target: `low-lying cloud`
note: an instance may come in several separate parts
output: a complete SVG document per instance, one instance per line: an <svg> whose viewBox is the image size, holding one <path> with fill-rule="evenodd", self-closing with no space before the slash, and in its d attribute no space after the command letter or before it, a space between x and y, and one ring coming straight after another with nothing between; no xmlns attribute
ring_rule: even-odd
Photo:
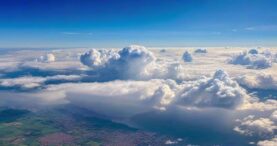
<svg viewBox="0 0 277 146"><path fill-rule="evenodd" d="M247 67L247 68L254 69L263 69L270 68L272 66L272 62L271 58L270 58L263 54L258 54L252 53L244 52L237 55L235 55L228 61L230 64L239 65L243 65Z"/></svg>
<svg viewBox="0 0 277 146"><path fill-rule="evenodd" d="M250 136L257 136L264 137L266 138L271 136L274 135L274 131L277 130L277 127L271 119L267 118L257 118L253 115L250 115L240 120L238 118L237 122L241 123L233 129L235 130L235 131L243 135Z"/></svg>
<svg viewBox="0 0 277 146"><path fill-rule="evenodd" d="M191 54L187 51L186 50L182 57L183 61L186 62L192 62L193 59Z"/></svg>
<svg viewBox="0 0 277 146"><path fill-rule="evenodd" d="M237 77L237 79L236 80L242 85L247 87L251 89L270 89L277 90L277 78L272 76L271 74L263 73L258 73L260 74L252 75L246 75Z"/></svg>
<svg viewBox="0 0 277 146"><path fill-rule="evenodd" d="M222 70L219 70L215 72L215 74L210 78L204 78L199 80L186 83L186 88L184 88L180 96L182 101L184 104L201 106L205 107L209 106L213 107L234 108L246 102L247 98L249 98L245 90L238 85L237 82L232 80L226 72Z"/></svg>
<svg viewBox="0 0 277 146"><path fill-rule="evenodd" d="M276 142L274 138L276 135L276 119L277 101L273 99L260 100L259 97L248 92L245 87L250 88L269 89L276 90L276 83L275 74L266 72L261 74L256 70L250 70L244 69L241 76L237 77L228 67L234 67L231 69L238 69L225 62L228 55L230 54L225 53L216 60L205 60L207 57L216 58L212 51L209 50L209 54L201 55L194 54L193 59L193 63L182 63L182 61L192 61L192 55L188 52L174 52L169 49L163 53L151 51L142 46L132 46L121 49L93 49L82 54L79 61L74 58L77 67L67 68L61 66L69 63L68 58L59 58L50 64L48 61L42 63L33 61L27 63L34 63L46 65L56 65L54 69L45 67L37 68L24 65L20 65L11 71L1 71L0 82L0 106L6 106L18 108L38 109L46 107L57 106L67 104L71 104L101 113L111 118L121 118L129 120L134 117L154 112L158 113L158 115L163 116L170 113L170 121L174 122L182 118L181 121L188 125L196 123L201 124L204 128L194 129L198 132L204 132L206 127L210 127L221 132L227 129L231 130L224 133L249 138L259 145L263 145ZM230 59L238 64L244 65L250 68L260 69L266 66L267 63L261 63L263 59L256 59L262 56L267 60L272 60L272 54L258 51L259 52L245 53L236 56ZM187 79L186 76L197 74L196 77ZM55 52L57 57L64 56L61 54ZM228 68L215 70L214 68L221 68L221 66ZM206 119L214 121L207 124ZM209 68L209 64L213 64L212 68ZM218 64L216 63L221 60L224 60ZM171 124L172 128L177 125ZM203 62L208 63L201 66ZM83 50L76 53L85 52ZM203 72L204 76L199 76ZM218 130L217 127L221 126Z"/></svg>
<svg viewBox="0 0 277 146"><path fill-rule="evenodd" d="M40 56L40 57L36 59L36 61L41 62L46 62L47 63L54 62L56 59L55 55L51 53L47 53L49 54L46 54L42 56Z"/></svg>
<svg viewBox="0 0 277 146"><path fill-rule="evenodd" d="M205 48L199 48L195 50L194 53L207 53L207 49Z"/></svg>

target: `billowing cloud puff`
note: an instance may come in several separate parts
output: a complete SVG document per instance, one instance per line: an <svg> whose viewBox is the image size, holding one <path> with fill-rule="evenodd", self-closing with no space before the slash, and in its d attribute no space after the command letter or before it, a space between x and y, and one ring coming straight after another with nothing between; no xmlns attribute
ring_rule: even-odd
<svg viewBox="0 0 277 146"><path fill-rule="evenodd" d="M277 137L275 137L269 140L260 141L256 144L259 146L276 146L277 144Z"/></svg>
<svg viewBox="0 0 277 146"><path fill-rule="evenodd" d="M192 60L192 55L187 51L183 54L182 58L184 61L185 62L191 62Z"/></svg>
<svg viewBox="0 0 277 146"><path fill-rule="evenodd" d="M174 100L175 96L175 92L171 89L169 85L163 85L157 89L154 94L153 98L157 100L158 102L158 104L154 107L157 108L161 110L166 110L165 106L172 104L170 103Z"/></svg>
<svg viewBox="0 0 277 146"><path fill-rule="evenodd" d="M232 80L226 72L222 70L217 70L212 78L205 78L195 81L189 82L185 84L185 87L181 93L180 97L183 104L186 104L198 106L211 107L235 108L244 102L245 98L247 98L248 97L245 90L239 86L237 82Z"/></svg>
<svg viewBox="0 0 277 146"><path fill-rule="evenodd" d="M272 119L277 122L277 110L275 110L271 115L271 119Z"/></svg>
<svg viewBox="0 0 277 146"><path fill-rule="evenodd" d="M242 104L246 102L250 98L247 94L244 89L239 86L236 81L232 80L226 72L222 70L219 70L215 72L214 76L210 78L204 77L198 80L192 81L183 82L178 84L173 80L153 80L142 82L126 82L126 86L124 81L112 83L102 84L101 88L95 84L91 84L92 87L90 89L91 94L97 94L102 97L105 96L107 89L108 91L117 90L118 94L122 88L124 92L129 90L130 85L138 91L139 95L137 96L141 99L147 99L147 102L151 105L150 107L162 110L166 110L167 106L175 105L195 107L216 107L232 109L238 107ZM57 81L64 83L71 80L76 81L80 80L80 76L75 76L56 76L41 78L43 77L26 77L11 79L4 79L0 82L2 87L16 87L31 89L39 87L43 87L43 85L48 85ZM150 88L146 92L145 90L136 85L140 85ZM94 86L98 87L95 93L91 91ZM87 87L82 90L81 94L88 92L84 90L89 88ZM83 88L82 85L88 86L88 84L81 84L77 86ZM100 95L100 89L106 90ZM110 87L111 84L116 84L116 87ZM66 90L66 92L72 92L73 88L69 90ZM109 85L108 87L104 87L104 85ZM57 86L51 86L52 89ZM148 95L143 95L144 93L148 93ZM130 97L135 98L135 97L130 95ZM152 82L150 86L149 82ZM74 89L75 87L74 83L73 85ZM124 96L123 94L118 96ZM65 81L60 81L63 79Z"/></svg>
<svg viewBox="0 0 277 146"><path fill-rule="evenodd" d="M237 119L239 120L236 121L240 123L240 125L235 127L234 130L239 133L243 135L250 136L271 137L274 133L274 130L277 130L277 126L274 123L274 122L267 118L257 118L253 115L250 115L241 120Z"/></svg>
<svg viewBox="0 0 277 146"><path fill-rule="evenodd" d="M130 47L126 47L119 51L119 55L120 57L116 60L112 62L110 62L120 68L119 70L122 71L122 70L126 70L132 75L136 75L137 73L142 74L148 74L149 68L147 68L148 66L156 60L156 58L153 53L142 46L128 46Z"/></svg>
<svg viewBox="0 0 277 146"><path fill-rule="evenodd" d="M252 97L251 97L249 102L244 103L239 109L242 110L253 110L258 112L259 111L263 112L264 111L269 111L276 110L277 108L277 100L272 99L268 99L264 101L259 101L258 98Z"/></svg>
<svg viewBox="0 0 277 146"><path fill-rule="evenodd" d="M42 62L54 62L56 59L55 55L51 53L49 53L43 56L40 56L37 60L37 61Z"/></svg>
<svg viewBox="0 0 277 146"><path fill-rule="evenodd" d="M150 111L154 109L165 110L165 106L169 105L175 96L169 85L167 85L167 81L161 80L152 80L150 81L114 81L103 83L93 83L71 84L64 84L56 86L52 86L48 88L45 92L49 92L58 91L63 92L62 96L55 96L57 101L67 101L73 104L79 105L110 116L120 116L133 115L139 113Z"/></svg>
<svg viewBox="0 0 277 146"><path fill-rule="evenodd" d="M277 120L277 114L276 109L277 107L276 100L269 100L266 102L259 102L253 103L253 105L258 104L264 104L265 108L264 108L266 111L263 110L262 113L255 111L257 112L248 112L252 114L246 117L241 119L237 119L236 122L240 125L238 125L234 127L234 131L238 132L240 134L245 136L256 137L263 139L263 141L259 141L257 145L263 145L272 144L274 143L274 137L276 138L276 134L277 126L276 124ZM272 108L272 106L270 102L275 102L275 103ZM257 107L253 109L259 109L257 105ZM265 138L270 140L264 140ZM269 138L273 138L273 139L271 139Z"/></svg>
<svg viewBox="0 0 277 146"><path fill-rule="evenodd" d="M207 53L207 49L205 48L199 48L194 51L196 53Z"/></svg>
<svg viewBox="0 0 277 146"><path fill-rule="evenodd" d="M184 67L179 63L175 63L171 64L166 68L164 72L165 72L164 77L165 75L165 78L169 79L173 79L178 81L182 81L182 79L184 79L187 75L184 71Z"/></svg>
<svg viewBox="0 0 277 146"><path fill-rule="evenodd" d="M260 54L263 54L267 57L271 57L273 55L271 51L269 50L265 50Z"/></svg>
<svg viewBox="0 0 277 146"><path fill-rule="evenodd" d="M153 63L156 59L152 52L148 51L145 47L141 46L131 45L133 46L126 47L118 51L113 51L99 50L101 51L96 50L92 50L89 52L82 55L81 55L80 59L83 64L88 66L95 70L107 72L120 76L119 78L140 78L149 75L150 73L151 68L148 68L151 63Z"/></svg>
<svg viewBox="0 0 277 146"><path fill-rule="evenodd" d="M261 73L260 74L254 75L246 75L238 77L237 76L237 80L239 83L240 84L247 87L251 89L255 88L260 89L277 89L277 79L272 76L271 74Z"/></svg>
<svg viewBox="0 0 277 146"><path fill-rule="evenodd" d="M165 143L165 145L174 145L178 144L178 141L176 140L166 140Z"/></svg>
<svg viewBox="0 0 277 146"><path fill-rule="evenodd" d="M262 54L268 58L270 58L272 61L273 62L277 63L277 53L275 54L273 53L269 50L265 50L260 54Z"/></svg>
<svg viewBox="0 0 277 146"><path fill-rule="evenodd" d="M80 61L85 65L90 67L94 69L101 68L106 67L104 66L108 65L110 60L115 60L120 57L119 56L114 50L99 50L93 49L80 56Z"/></svg>
<svg viewBox="0 0 277 146"><path fill-rule="evenodd" d="M256 49L251 49L247 52L250 54L258 54L258 50Z"/></svg>
<svg viewBox="0 0 277 146"><path fill-rule="evenodd" d="M248 68L255 69L264 69L268 68L272 66L272 62L271 59L262 54L252 54L245 52L234 56L228 61L230 64L239 65L244 65Z"/></svg>

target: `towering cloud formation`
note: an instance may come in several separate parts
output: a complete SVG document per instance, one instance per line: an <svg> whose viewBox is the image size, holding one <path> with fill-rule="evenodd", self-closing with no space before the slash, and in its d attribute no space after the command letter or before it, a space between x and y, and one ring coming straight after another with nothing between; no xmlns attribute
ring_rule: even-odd
<svg viewBox="0 0 277 146"><path fill-rule="evenodd" d="M217 70L212 78L204 78L197 81L189 82L186 85L186 86L181 93L180 97L183 104L187 104L196 106L205 107L216 107L231 108L235 108L237 107L245 101L248 97L245 90L238 85L237 82L233 81L225 71L221 70Z"/></svg>
<svg viewBox="0 0 277 146"><path fill-rule="evenodd" d="M126 47L119 51L119 55L120 57L116 60L112 62L111 62L115 67L119 69L119 71L126 70L127 70L128 74L137 76L138 75L147 75L150 68L147 68L148 66L156 60L156 58L153 54L153 53L146 49L145 47L141 46L133 46Z"/></svg>
<svg viewBox="0 0 277 146"><path fill-rule="evenodd" d="M156 58L153 54L152 52L148 51L145 47L141 46L131 45L133 46L126 47L118 51L110 50L112 51L100 50L92 50L82 55L81 54L80 60L83 64L90 67L94 70L100 71L103 72L108 72L112 73L120 78L143 78L151 74L151 70L154 69L148 66L152 65L155 63Z"/></svg>
<svg viewBox="0 0 277 146"><path fill-rule="evenodd" d="M183 55L182 57L185 63L186 62L191 62L192 60L192 56L187 50Z"/></svg>
<svg viewBox="0 0 277 146"><path fill-rule="evenodd" d="M263 54L255 54L244 52L245 53L241 53L232 57L229 61L230 64L240 65L244 65L248 67L246 68L257 69L263 69L268 68L272 66L272 62L270 58L269 58Z"/></svg>
<svg viewBox="0 0 277 146"><path fill-rule="evenodd" d="M88 52L87 52L80 56L80 60L83 64L92 68L93 69L97 69L106 67L110 62L110 60L115 60L119 58L119 56L115 51L111 50L110 51L104 50L99 50L93 49Z"/></svg>

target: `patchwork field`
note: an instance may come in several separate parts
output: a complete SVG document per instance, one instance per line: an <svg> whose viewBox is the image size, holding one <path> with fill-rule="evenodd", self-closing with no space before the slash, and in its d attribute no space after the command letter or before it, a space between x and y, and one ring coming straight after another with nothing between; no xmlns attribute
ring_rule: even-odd
<svg viewBox="0 0 277 146"><path fill-rule="evenodd" d="M163 145L168 137L155 134L156 133L146 132L129 127L125 125L113 122L104 118L102 118L97 115L82 109L76 109L72 112L66 108L61 108L53 110L46 110L38 112L32 112L25 110L5 109L1 109L0 114L0 146L35 146L40 145L44 146L77 145L98 146L102 145L111 146L119 145L123 146L142 145Z"/></svg>

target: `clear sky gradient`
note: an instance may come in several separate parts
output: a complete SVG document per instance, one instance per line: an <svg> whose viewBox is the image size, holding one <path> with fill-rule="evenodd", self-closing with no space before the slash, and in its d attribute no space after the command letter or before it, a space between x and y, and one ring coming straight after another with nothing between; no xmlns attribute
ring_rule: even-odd
<svg viewBox="0 0 277 146"><path fill-rule="evenodd" d="M147 46L165 47L212 46L277 46L277 0L0 0L0 48L39 47L122 47L131 44L139 44Z"/></svg>

